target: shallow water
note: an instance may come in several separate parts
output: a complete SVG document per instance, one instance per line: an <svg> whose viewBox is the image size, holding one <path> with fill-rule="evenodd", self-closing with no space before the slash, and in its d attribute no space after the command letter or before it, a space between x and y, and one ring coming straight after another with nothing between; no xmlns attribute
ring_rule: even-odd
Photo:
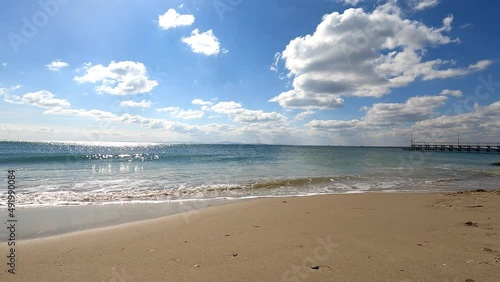
<svg viewBox="0 0 500 282"><path fill-rule="evenodd" d="M167 202L194 199L231 199L282 196L297 196L339 193L360 193L369 191L402 192L452 191L461 189L496 188L500 185L500 169L489 164L500 160L500 154L425 152L404 151L399 148L285 146L271 145L218 145L127 143L41 142L0 142L0 169L5 174L1 180L0 207L5 207L7 202L7 170L15 170L16 182L16 203L18 207L58 206L121 203Z"/></svg>

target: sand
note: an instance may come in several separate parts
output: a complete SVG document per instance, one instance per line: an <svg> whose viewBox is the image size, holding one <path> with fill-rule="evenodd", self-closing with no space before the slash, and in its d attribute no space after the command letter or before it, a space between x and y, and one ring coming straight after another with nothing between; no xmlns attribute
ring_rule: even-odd
<svg viewBox="0 0 500 282"><path fill-rule="evenodd" d="M18 242L16 274L7 273L6 244L2 243L1 251L0 281L246 281L500 281L500 192L466 192L459 193L401 194L377 193L258 199L211 207L197 211L152 220L52 237Z"/></svg>

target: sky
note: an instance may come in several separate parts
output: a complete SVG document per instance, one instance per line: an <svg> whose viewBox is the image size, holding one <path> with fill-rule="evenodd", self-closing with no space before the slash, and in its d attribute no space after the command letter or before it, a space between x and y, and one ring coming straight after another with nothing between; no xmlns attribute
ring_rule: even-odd
<svg viewBox="0 0 500 282"><path fill-rule="evenodd" d="M159 0L86 0L19 0L0 2L0 140L102 141L153 142L187 142L208 143L231 142L301 145L408 145L412 137L414 141L455 141L458 134L463 142L500 142L500 71L498 48L500 41L500 18L496 14L500 7L500 2L491 0L467 1L441 0Z"/></svg>

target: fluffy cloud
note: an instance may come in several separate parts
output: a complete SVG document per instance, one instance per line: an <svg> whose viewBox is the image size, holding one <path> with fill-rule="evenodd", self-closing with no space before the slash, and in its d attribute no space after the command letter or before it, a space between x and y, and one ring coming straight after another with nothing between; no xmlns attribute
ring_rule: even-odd
<svg viewBox="0 0 500 282"><path fill-rule="evenodd" d="M239 112L243 109L242 104L232 101L228 101L230 102L220 102L215 105L211 107L211 110L217 113L231 114L235 114Z"/></svg>
<svg viewBox="0 0 500 282"><path fill-rule="evenodd" d="M434 114L435 110L443 105L448 99L446 96L417 96L409 99L404 103L376 103L371 108L367 109L364 121L369 125L391 125L400 123L421 121L429 118Z"/></svg>
<svg viewBox="0 0 500 282"><path fill-rule="evenodd" d="M475 71L480 71L485 69L489 67L494 62L490 60L482 60L470 65L466 68L458 68L452 69L438 70L432 69L426 70L426 74L421 78L425 81L428 80L439 79L443 79L447 78L464 76L469 74ZM437 64L452 63L450 62L444 62L436 59Z"/></svg>
<svg viewBox="0 0 500 282"><path fill-rule="evenodd" d="M267 123L272 122L285 123L287 118L282 115L275 112L265 112L261 110L251 110L243 108L242 104L231 101L228 102L220 102L214 105L210 109L214 112L222 114L226 114L232 117L234 121L245 123Z"/></svg>
<svg viewBox="0 0 500 282"><path fill-rule="evenodd" d="M256 123L279 122L285 122L286 118L280 114L273 112L267 113L269 112L264 112L260 110L252 110L244 109L244 110L237 114L234 118L234 120L238 122L251 123Z"/></svg>
<svg viewBox="0 0 500 282"><path fill-rule="evenodd" d="M357 126L360 123L359 120L352 120L348 121L338 120L311 120L307 125L307 126L318 129L328 129L339 130L353 128Z"/></svg>
<svg viewBox="0 0 500 282"><path fill-rule="evenodd" d="M446 140L455 139L457 134L470 141L485 141L498 142L498 133L500 129L500 102L497 101L487 106L476 106L472 112L447 116L441 116L436 118L424 120L416 123L411 129L415 134L436 140Z"/></svg>
<svg viewBox="0 0 500 282"><path fill-rule="evenodd" d="M369 130L373 129L378 130L382 127L391 127L400 125L404 123L409 123L421 121L432 118L438 108L442 106L449 99L444 96L417 96L409 99L403 103L377 103L370 107L364 108L366 114L363 118L345 121L346 120L313 120L305 126L317 130L335 132L349 129Z"/></svg>
<svg viewBox="0 0 500 282"><path fill-rule="evenodd" d="M198 119L203 117L205 113L203 111L197 110L190 110L192 109L187 110L183 110L177 107L166 107L168 108L157 109L158 112L168 112L172 117L182 119L188 119L186 120L193 119Z"/></svg>
<svg viewBox="0 0 500 282"><path fill-rule="evenodd" d="M182 42L183 42L189 45L194 53L197 53L207 55L207 56L216 55L220 53L220 44L218 38L214 34L212 30L207 31L202 33L200 33L199 29L192 30L191 37L186 37L182 38Z"/></svg>
<svg viewBox="0 0 500 282"><path fill-rule="evenodd" d="M269 100L269 102L276 102L280 104L283 108L294 109L314 109L312 108L325 109L338 108L343 107L344 103L344 99L337 96L324 95L320 94L306 93L305 91L297 90L292 90L285 92L281 93L280 95Z"/></svg>
<svg viewBox="0 0 500 282"><path fill-rule="evenodd" d="M149 93L152 89L158 85L157 81L148 79L146 68L143 63L128 61L124 61L118 62L112 61L107 67L102 65L90 66L85 66L86 74L80 77L74 77L74 80L80 83L89 83L96 84L95 91L100 94L105 93L113 95L125 95Z"/></svg>
<svg viewBox="0 0 500 282"><path fill-rule="evenodd" d="M205 101L200 99L194 99L192 102L193 105L208 106L213 105L213 102L209 101Z"/></svg>
<svg viewBox="0 0 500 282"><path fill-rule="evenodd" d="M301 108L305 109L322 108L334 108L343 105L343 100L339 97L352 96L361 96L380 97L389 93L394 88L404 87L418 79L429 80L463 76L487 68L492 62L486 59L468 67L453 68L454 61L437 59L425 61L424 56L428 48L453 43L459 41L446 35L451 28L453 17L449 16L444 19L442 27L436 28L427 26L421 22L403 18L401 11L392 1L378 7L370 14L360 9L346 9L343 14L336 12L326 15L313 34L296 38L288 44L282 54L289 77L293 79L293 89L282 93L270 100L286 108Z"/></svg>
<svg viewBox="0 0 500 282"><path fill-rule="evenodd" d="M46 90L42 90L40 91L27 93L20 99L22 103L39 107L44 108L69 108L71 105L67 100L54 98L54 95L50 92Z"/></svg>
<svg viewBox="0 0 500 282"><path fill-rule="evenodd" d="M494 63L492 60L482 60L480 61L479 61L475 64L470 65L468 68L468 70L474 71L478 70L477 71L483 70L487 68Z"/></svg>
<svg viewBox="0 0 500 282"><path fill-rule="evenodd" d="M316 115L315 114L315 112L311 110L308 110L304 111L296 115L294 120L302 120L310 116Z"/></svg>
<svg viewBox="0 0 500 282"><path fill-rule="evenodd" d="M212 101L206 101L199 99L194 99L192 102L193 105L196 105L201 106L201 110L204 111L209 111L211 105L212 107L213 103Z"/></svg>
<svg viewBox="0 0 500 282"><path fill-rule="evenodd" d="M440 93L442 95L446 95L458 97L461 97L463 94L461 90L453 90L445 89Z"/></svg>
<svg viewBox="0 0 500 282"><path fill-rule="evenodd" d="M193 24L196 18L192 15L186 14L182 15L178 13L175 9L170 9L164 14L159 16L159 21L158 19L159 25L160 27L165 30L182 26L189 26Z"/></svg>
<svg viewBox="0 0 500 282"><path fill-rule="evenodd" d="M49 70L54 71L60 71L62 69L71 66L66 62L64 62L60 60L56 60L58 61L54 61L47 65L46 65Z"/></svg>
<svg viewBox="0 0 500 282"><path fill-rule="evenodd" d="M127 107L135 107L150 108L152 104L151 101L145 100L139 101L141 102L137 102L130 100L126 101L122 101L120 104L120 106Z"/></svg>

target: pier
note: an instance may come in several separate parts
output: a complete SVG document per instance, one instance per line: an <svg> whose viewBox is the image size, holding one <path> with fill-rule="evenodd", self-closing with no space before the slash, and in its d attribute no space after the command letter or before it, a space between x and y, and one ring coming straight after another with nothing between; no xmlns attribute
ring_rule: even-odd
<svg viewBox="0 0 500 282"><path fill-rule="evenodd" d="M446 142L417 142L411 141L411 147L403 147L403 150L409 151L442 152L454 152L477 153L500 153L500 143L464 143L456 142L458 143Z"/></svg>

